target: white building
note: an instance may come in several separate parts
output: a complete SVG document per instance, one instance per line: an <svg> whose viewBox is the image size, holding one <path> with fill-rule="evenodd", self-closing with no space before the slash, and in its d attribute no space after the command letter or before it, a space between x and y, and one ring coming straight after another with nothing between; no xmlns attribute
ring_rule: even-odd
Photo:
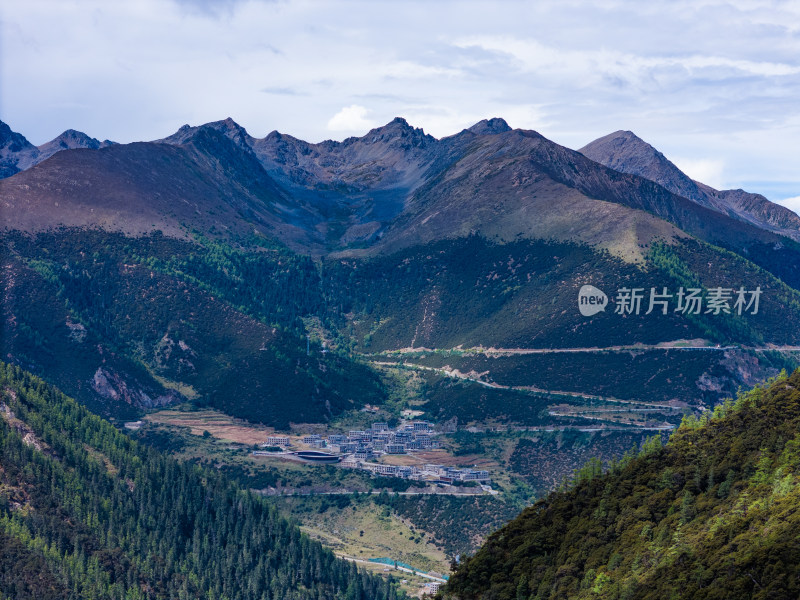
<svg viewBox="0 0 800 600"><path fill-rule="evenodd" d="M371 460L374 456L374 451L370 448L360 448L354 453L354 457L359 460Z"/></svg>
<svg viewBox="0 0 800 600"><path fill-rule="evenodd" d="M288 436L267 436L266 446L277 446L286 447L290 445L290 441Z"/></svg>
<svg viewBox="0 0 800 600"><path fill-rule="evenodd" d="M425 593L431 595L435 595L439 591L441 584L438 582L432 582L425 584Z"/></svg>

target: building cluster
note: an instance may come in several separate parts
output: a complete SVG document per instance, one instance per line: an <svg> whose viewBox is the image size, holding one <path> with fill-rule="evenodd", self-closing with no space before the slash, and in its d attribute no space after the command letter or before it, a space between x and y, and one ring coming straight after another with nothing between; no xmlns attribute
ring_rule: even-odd
<svg viewBox="0 0 800 600"><path fill-rule="evenodd" d="M393 430L384 422L373 423L368 430L352 430L346 434L332 434L325 436L317 434L308 434L301 439L303 444L341 457L340 466L366 470L378 476L387 476L433 483L445 484L474 481L483 484L491 483L488 472L483 470L461 469L433 464L418 466L392 465L369 462L381 455L412 453L416 451L435 449L440 448L440 442L435 438L436 434L431 423L424 421L412 421ZM278 435L270 435L262 446L288 448L291 441L288 436ZM322 452L316 452L321 456L333 457ZM308 460L319 460L316 456ZM266 454L257 451L253 454Z"/></svg>
<svg viewBox="0 0 800 600"><path fill-rule="evenodd" d="M388 424L381 422L375 423L367 430L350 430L347 435L341 434L331 434L326 437L316 434L306 436L302 438L303 443L312 447L320 449L324 448L341 455L352 455L359 460L369 460L379 454L403 454L414 451L436 449L440 447L431 423L424 421L416 421L403 425L394 430L390 430Z"/></svg>
<svg viewBox="0 0 800 600"><path fill-rule="evenodd" d="M452 467L434 464L426 464L422 466L411 466L391 465L366 462L353 456L348 456L341 463L342 467L356 468L369 471L378 476L387 476L438 484L451 484L455 482L465 482L474 481L485 485L490 483L489 471L466 468L460 469Z"/></svg>

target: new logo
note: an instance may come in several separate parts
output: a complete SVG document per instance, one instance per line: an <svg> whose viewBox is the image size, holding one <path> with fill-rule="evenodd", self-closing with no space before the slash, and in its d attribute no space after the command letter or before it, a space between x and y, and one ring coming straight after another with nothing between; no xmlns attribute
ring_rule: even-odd
<svg viewBox="0 0 800 600"><path fill-rule="evenodd" d="M605 310L608 303L608 297L603 291L591 285L585 285L580 288L578 298L578 306L581 314L586 317L590 317L600 312Z"/></svg>

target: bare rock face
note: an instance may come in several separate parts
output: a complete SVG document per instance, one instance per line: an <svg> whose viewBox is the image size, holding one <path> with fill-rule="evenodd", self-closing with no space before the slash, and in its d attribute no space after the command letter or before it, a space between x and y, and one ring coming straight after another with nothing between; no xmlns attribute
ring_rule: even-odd
<svg viewBox="0 0 800 600"><path fill-rule="evenodd" d="M91 382L92 389L104 399L124 402L137 408L144 409L154 408L168 405L180 400L179 395L172 391L165 394L153 397L132 382L128 382L122 375L110 369L101 366L96 371Z"/></svg>
<svg viewBox="0 0 800 600"><path fill-rule="evenodd" d="M641 176L657 183L672 192L706 206L713 206L697 184L682 172L660 152L630 131L617 131L594 141L578 150L585 156L617 171Z"/></svg>
<svg viewBox="0 0 800 600"><path fill-rule="evenodd" d="M618 131L595 140L578 151L597 162L620 172L637 175L655 182L675 194L742 221L800 240L800 216L785 207L772 203L763 196L739 190L718 191L704 184L692 180L657 150L630 131Z"/></svg>
<svg viewBox="0 0 800 600"><path fill-rule="evenodd" d="M11 130L9 126L0 120L0 178L8 177L32 165L34 160L38 155L38 149L29 142L24 136Z"/></svg>
<svg viewBox="0 0 800 600"><path fill-rule="evenodd" d="M466 130L477 135L492 135L511 131L511 128L503 118L492 118L487 120L485 119L480 121L474 125Z"/></svg>

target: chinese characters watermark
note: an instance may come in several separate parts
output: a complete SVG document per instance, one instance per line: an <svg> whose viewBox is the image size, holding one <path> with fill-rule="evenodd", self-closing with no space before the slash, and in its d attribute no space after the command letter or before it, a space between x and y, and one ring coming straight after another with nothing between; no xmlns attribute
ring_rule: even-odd
<svg viewBox="0 0 800 600"><path fill-rule="evenodd" d="M754 315L758 314L762 291L759 285L755 290L718 287L710 288L688 288L682 286L673 294L667 287L635 288L623 287L617 290L614 300L615 308L613 313L621 315L633 315L658 313L665 315L672 313L695 315L706 314L710 315L733 314L740 315L747 314ZM609 299L603 291L591 285L585 285L580 288L578 302L581 315L590 316L606 309Z"/></svg>

